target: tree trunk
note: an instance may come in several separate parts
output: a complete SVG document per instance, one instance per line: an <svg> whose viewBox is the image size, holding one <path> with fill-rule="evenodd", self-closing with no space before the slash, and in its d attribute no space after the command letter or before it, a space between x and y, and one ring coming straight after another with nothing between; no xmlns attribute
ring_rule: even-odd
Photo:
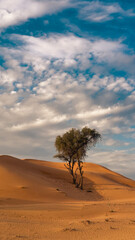
<svg viewBox="0 0 135 240"><path fill-rule="evenodd" d="M82 191L83 189L83 175L81 175L81 184L80 187Z"/></svg>
<svg viewBox="0 0 135 240"><path fill-rule="evenodd" d="M73 179L73 184L76 184L76 175L74 173L74 167L75 163L73 161L72 165L71 172Z"/></svg>
<svg viewBox="0 0 135 240"><path fill-rule="evenodd" d="M82 167L83 169L83 164L80 160L78 156L78 166L80 174L80 180L78 186L80 186L80 189L83 190L83 174ZM81 164L82 164L82 165L81 166Z"/></svg>

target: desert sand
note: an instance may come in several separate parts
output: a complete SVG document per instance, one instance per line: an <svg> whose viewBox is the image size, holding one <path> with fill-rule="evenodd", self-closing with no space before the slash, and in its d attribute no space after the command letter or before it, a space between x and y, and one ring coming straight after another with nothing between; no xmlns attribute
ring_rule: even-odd
<svg viewBox="0 0 135 240"><path fill-rule="evenodd" d="M135 240L135 181L134 181L99 165L91 163L84 163L84 190L77 189L72 183L72 179L63 163L56 163L52 162L28 159L23 160L4 155L0 157L0 240L15 240L19 239L38 240L54 239L59 240L66 239L77 240L81 239L104 240L113 239L118 240Z"/></svg>

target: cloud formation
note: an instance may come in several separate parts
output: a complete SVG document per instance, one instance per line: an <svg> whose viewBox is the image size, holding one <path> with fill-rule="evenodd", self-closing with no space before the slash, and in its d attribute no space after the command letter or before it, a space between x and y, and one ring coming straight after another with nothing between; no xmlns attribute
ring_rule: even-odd
<svg viewBox="0 0 135 240"><path fill-rule="evenodd" d="M31 113L34 111L33 107L35 108L34 104L44 104L46 110L44 114L38 112L38 114L28 123L16 123L10 128L14 131L20 131L31 128L37 127L48 124L48 122L53 124L70 120L78 122L82 125L92 121L92 126L94 127L98 124L99 128L106 130L107 125L110 132L110 126L113 133L119 133L125 130L124 120L126 122L123 115L134 111L134 106L131 99L133 98L134 94L135 84L130 78L116 77L109 75L104 77L100 77L100 74L95 72L93 77L89 77L84 74L84 69L90 69L92 72L94 68L94 61L101 62L106 62L105 67L110 64L119 67L119 59L114 62L112 55L117 59L117 55L126 55L123 49L126 47L119 41L116 42L98 39L90 40L69 35L65 36L61 35L54 35L47 37L37 38L29 36L13 35L11 39L16 39L20 41L20 44L16 49L12 48L1 48L1 53L5 59L5 63L8 68L7 70L1 68L1 94L6 90L14 97L17 94L19 101L14 109L16 113L24 112L24 117L27 112ZM125 92L125 100L118 104L117 99L121 93ZM77 77L75 73L80 66L80 73ZM27 105L31 104L31 98L33 103L31 111ZM120 121L124 122L122 127L118 127ZM68 105L66 112L62 105ZM18 110L25 104L24 110ZM55 108L52 110L53 102L55 102ZM124 62L121 62L121 66L124 66ZM36 109L40 109L41 108L36 105ZM127 97L130 92L132 94L128 97ZM125 106L125 102L127 102L127 107ZM62 98L64 93L65 99ZM41 115L41 119L37 117ZM21 122L21 118L19 118L19 122ZM119 114L122 117L118 118ZM104 99L102 96L104 93Z"/></svg>
<svg viewBox="0 0 135 240"><path fill-rule="evenodd" d="M131 52L130 51L125 44L123 44L121 40L115 41L101 39L95 38L88 39L75 36L72 34L63 35L61 34L53 34L49 36L36 37L21 35L12 35L11 38L14 41L20 41L20 45L16 50L16 51L8 49L1 49L5 56L6 51L10 51L12 55L21 55L20 58L23 58L23 61L35 63L35 67L40 66L39 72L43 68L42 64L37 64L39 59L45 59L49 60L45 63L48 64L50 60L53 61L56 69L60 67L67 68L75 68L79 67L80 70L91 69L91 73L92 72L100 73L109 71L114 68L120 71L125 71L131 74L135 73L134 65L135 63L135 54Z"/></svg>
<svg viewBox="0 0 135 240"><path fill-rule="evenodd" d="M80 17L88 21L99 22L104 22L109 21L117 17L122 16L131 17L135 17L135 13L132 9L126 10L123 9L119 4L120 3L109 3L109 4L105 2L101 1L85 1L84 3L80 2L81 7L80 10Z"/></svg>
<svg viewBox="0 0 135 240"><path fill-rule="evenodd" d="M48 159L53 159L49 152L52 152L54 140L57 135L66 131L71 127L81 127L86 125L97 129L105 136L134 133L134 129L130 127L134 124L135 117L134 96L135 85L131 78L115 77L111 75L107 75L103 77L96 73L91 77L84 73L84 69L89 68L93 70L94 58L99 62L102 60L108 65L108 61L111 61L110 57L112 54L124 54L125 45L118 41L114 41L98 39L94 39L90 40L69 35L65 36L57 34L38 38L29 36L12 35L12 40L19 40L19 45L15 48L1 48L1 52L5 60L5 65L8 69L1 68L1 82L0 109L2 113L1 120L1 135L5 140L5 135L9 136L7 143L11 148L11 153L15 151L16 145L11 144L12 140L17 141L19 155L21 151L20 143L26 150L26 154L29 155L29 150L35 153L36 148L38 155L42 159L45 153ZM112 138L109 142L105 141L107 148L116 141ZM117 102L119 95L124 93L124 98L121 102ZM76 76L76 69L81 66L80 74ZM4 149L3 142L1 140L1 149ZM44 148L44 142L47 142L45 149ZM5 95L5 89L9 93ZM34 142L34 137L37 142Z"/></svg>
<svg viewBox="0 0 135 240"><path fill-rule="evenodd" d="M46 14L51 14L60 11L66 7L70 6L70 0L58 0L60 1L54 0L29 0L11 0L13 1L7 0L1 0L0 3L0 28L5 28L10 26L15 25L28 20L28 19L33 18L39 17Z"/></svg>
<svg viewBox="0 0 135 240"><path fill-rule="evenodd" d="M105 22L113 19L117 16L118 17L135 17L135 13L133 9L124 10L119 4L120 3L113 3L107 4L102 1L83 1L61 0L39 0L41 1L35 0L22 0L16 1L18 0L12 0L12 2L8 0L1 0L0 3L0 28L2 29L25 22L32 18L37 18L45 15L49 15L63 10L64 9L72 8L73 9L78 9L79 13L79 16L83 19L88 21L99 22ZM48 20L44 20L46 21L44 22L48 24Z"/></svg>

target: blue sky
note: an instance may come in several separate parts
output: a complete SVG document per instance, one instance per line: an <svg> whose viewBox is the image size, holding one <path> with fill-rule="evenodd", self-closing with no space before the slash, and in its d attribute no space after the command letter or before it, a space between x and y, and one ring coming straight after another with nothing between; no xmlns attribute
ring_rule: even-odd
<svg viewBox="0 0 135 240"><path fill-rule="evenodd" d="M36 158L54 161L53 156L55 153L54 142L57 135L62 134L72 127L79 128L86 126L97 129L102 135L102 142L88 153L87 161L96 162L135 179L135 90L135 33L134 29L135 25L135 3L133 0L125 1L95 1L51 0L11 0L0 0L0 110L1 114L0 129L1 134L0 143L0 153L13 155L22 158Z"/></svg>

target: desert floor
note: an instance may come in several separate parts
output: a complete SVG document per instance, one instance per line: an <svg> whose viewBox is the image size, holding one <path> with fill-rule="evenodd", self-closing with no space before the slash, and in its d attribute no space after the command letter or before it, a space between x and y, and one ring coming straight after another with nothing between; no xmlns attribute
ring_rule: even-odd
<svg viewBox="0 0 135 240"><path fill-rule="evenodd" d="M17 240L21 239L36 240L54 239L58 240L65 239L78 239L106 240L110 239L129 240L135 240L135 181L126 178L101 166L95 164L89 163L84 164L85 175L83 191L75 188L69 174L62 163L55 163L33 160L22 160L7 156L0 156L0 174L1 178L0 185L0 240Z"/></svg>

